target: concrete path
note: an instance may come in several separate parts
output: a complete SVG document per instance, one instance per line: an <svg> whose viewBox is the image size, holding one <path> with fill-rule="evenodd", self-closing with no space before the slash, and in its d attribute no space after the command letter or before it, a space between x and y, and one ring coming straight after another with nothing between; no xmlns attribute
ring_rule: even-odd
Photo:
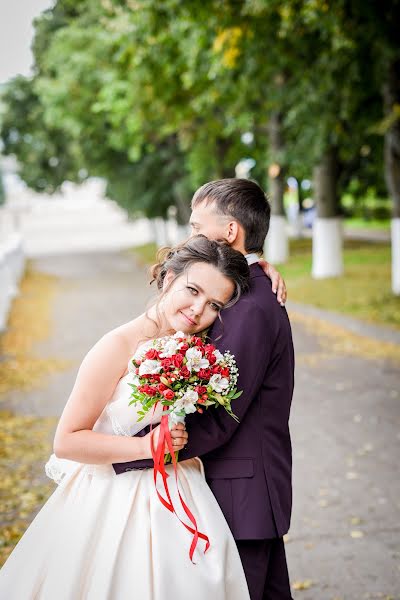
<svg viewBox="0 0 400 600"><path fill-rule="evenodd" d="M400 599L400 479L399 474L400 418L400 387L399 366L385 360L370 360L354 355L338 355L326 348L312 326L313 311L296 304L293 310L307 314L307 321L292 320L297 361L296 388L291 419L294 466L294 506L292 524L287 540L288 561L295 599L326 600ZM34 262L37 269L60 277L60 292L56 297L53 308L54 329L51 338L36 348L41 355L72 359L73 365L69 370L50 376L41 389L27 393L17 392L8 395L1 405L16 411L41 415L59 415L71 389L79 363L89 348L104 333L141 312L149 296L145 271L137 267L129 254L103 253L39 258ZM388 334L374 332L365 328L363 333L377 339ZM398 344L398 334L390 333L390 341ZM347 325L340 320L340 328Z"/></svg>

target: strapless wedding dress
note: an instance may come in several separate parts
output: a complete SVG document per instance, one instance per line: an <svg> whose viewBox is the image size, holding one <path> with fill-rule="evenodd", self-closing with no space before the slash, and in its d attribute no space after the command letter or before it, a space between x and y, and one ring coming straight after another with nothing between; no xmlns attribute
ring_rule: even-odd
<svg viewBox="0 0 400 600"><path fill-rule="evenodd" d="M111 465L89 465L57 458L53 454L46 466L46 472L59 485L31 524L0 572L0 598L6 600L188 600L249 600L248 589L236 545L222 513L205 480L201 460L191 459L178 464L178 478L182 496L195 517L200 531L209 537L211 548L204 554L204 542L200 540L194 555L194 564L190 561L189 552L192 536L172 513L162 505L155 491L152 469L128 472L116 475ZM152 422L156 424L161 419L159 411L137 424L136 408L129 404L133 374L129 373L119 381L113 395L94 426L94 430L114 435L133 435ZM175 506L180 507L172 467L168 465L170 491Z"/></svg>

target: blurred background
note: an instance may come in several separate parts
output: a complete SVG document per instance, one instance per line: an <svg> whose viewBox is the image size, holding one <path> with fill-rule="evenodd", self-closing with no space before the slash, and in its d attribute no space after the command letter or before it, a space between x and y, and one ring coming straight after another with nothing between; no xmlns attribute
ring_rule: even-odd
<svg viewBox="0 0 400 600"><path fill-rule="evenodd" d="M0 390L0 497L2 504L0 554L3 561L52 489L43 476L43 462L50 451L56 418L64 406L82 356L104 332L139 313L149 299L146 270L159 246L176 243L187 237L191 195L204 182L225 177L253 178L266 190L272 206L271 228L265 243L265 257L286 276L297 357L297 386L292 414L295 490L293 527L286 540L295 597L335 600L370 598L400 599L398 450L400 439L400 87L400 0L238 0L178 2L174 0L26 0L0 5Z"/></svg>

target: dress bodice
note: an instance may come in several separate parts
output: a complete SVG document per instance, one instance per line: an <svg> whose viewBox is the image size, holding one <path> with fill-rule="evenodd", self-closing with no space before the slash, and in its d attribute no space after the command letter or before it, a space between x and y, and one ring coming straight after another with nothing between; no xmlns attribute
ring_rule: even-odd
<svg viewBox="0 0 400 600"><path fill-rule="evenodd" d="M156 425L160 422L162 413L162 406L158 405L154 412L150 410L142 420L138 422L138 411L141 407L129 403L132 390L131 386L138 378L132 369L132 358L141 358L153 342L151 340L140 345L128 364L128 373L119 380L113 393L93 427L93 431L99 432L111 435L127 436L132 437L150 424ZM71 471L81 464L75 461L57 458L53 453L45 467L46 474L52 479L58 483ZM112 465L84 465L90 474L113 473Z"/></svg>

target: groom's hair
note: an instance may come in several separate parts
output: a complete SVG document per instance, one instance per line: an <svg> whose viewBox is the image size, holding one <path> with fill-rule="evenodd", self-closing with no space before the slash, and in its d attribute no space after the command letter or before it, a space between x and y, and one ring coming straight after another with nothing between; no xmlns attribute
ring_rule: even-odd
<svg viewBox="0 0 400 600"><path fill-rule="evenodd" d="M209 182L200 187L195 193L192 200L192 209L204 202L208 204L213 203L218 214L232 217L242 225L245 233L245 250L249 252L262 253L264 241L269 229L270 216L271 210L267 197L259 185L253 181L247 179L233 178L228 178Z"/></svg>

